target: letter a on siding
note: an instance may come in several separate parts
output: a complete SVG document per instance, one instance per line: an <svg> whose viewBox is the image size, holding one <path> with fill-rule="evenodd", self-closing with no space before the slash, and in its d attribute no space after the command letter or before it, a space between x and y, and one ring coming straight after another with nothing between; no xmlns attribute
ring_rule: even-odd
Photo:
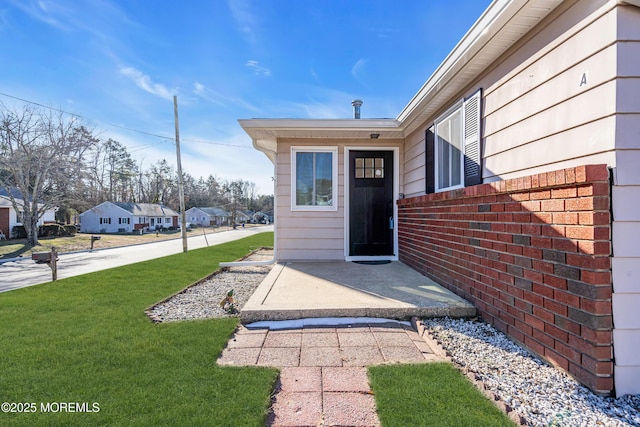
<svg viewBox="0 0 640 427"><path fill-rule="evenodd" d="M481 147L480 143L481 133L481 89L480 89L464 101L463 109L464 119L464 186L479 185L482 181L481 176Z"/></svg>

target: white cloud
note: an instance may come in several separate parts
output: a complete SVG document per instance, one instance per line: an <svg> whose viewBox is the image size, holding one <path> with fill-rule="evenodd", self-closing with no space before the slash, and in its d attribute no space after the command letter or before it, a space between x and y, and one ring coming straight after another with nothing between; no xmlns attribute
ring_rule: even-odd
<svg viewBox="0 0 640 427"><path fill-rule="evenodd" d="M194 81L194 92L197 94L199 94L203 92L205 88L202 84L196 81L195 83Z"/></svg>
<svg viewBox="0 0 640 427"><path fill-rule="evenodd" d="M364 58L361 58L352 66L351 73L354 78L361 84L364 86L366 86L363 80L362 79L361 74L364 70L366 63L367 65L368 59Z"/></svg>
<svg viewBox="0 0 640 427"><path fill-rule="evenodd" d="M319 76L315 70L316 69L312 68L310 70L310 74L312 78L316 81L318 81L320 80Z"/></svg>
<svg viewBox="0 0 640 427"><path fill-rule="evenodd" d="M196 81L193 85L194 89L193 88L193 93L200 97L209 101L222 106L226 105L219 99L223 98L219 94L212 90L207 88L201 83Z"/></svg>
<svg viewBox="0 0 640 427"><path fill-rule="evenodd" d="M262 75L260 76L270 77L271 75L271 71L269 68L261 66L258 61L252 60L248 60L245 64L249 69L253 70L256 75Z"/></svg>
<svg viewBox="0 0 640 427"><path fill-rule="evenodd" d="M273 194L273 184L271 178L273 174L273 165L265 155L252 147L250 137L237 125L225 131L226 136L212 139L211 132L206 127L180 133L182 171L196 178L207 178L210 174L222 180L231 180L240 179L255 183L258 188L259 194ZM108 134L103 135L103 139L112 138L125 145L137 164L144 170L161 160L166 160L172 167L176 168L176 149L173 140L162 139L116 129L106 125L109 129ZM158 133L173 136L169 130Z"/></svg>
<svg viewBox="0 0 640 427"><path fill-rule="evenodd" d="M9 27L9 22L6 16L7 15L6 10L4 10L0 9L0 31L3 31L4 29Z"/></svg>
<svg viewBox="0 0 640 427"><path fill-rule="evenodd" d="M223 143L237 144L242 143L247 144L247 148L231 147L223 145L215 145L193 142L189 137L185 137L184 143L181 145L183 169L195 177L214 175L223 180L227 179L231 181L239 179L255 183L261 194L273 194L273 185L271 179L273 175L273 165L264 154L256 150L250 146L249 139L245 134L236 138L232 137L225 139Z"/></svg>
<svg viewBox="0 0 640 427"><path fill-rule="evenodd" d="M165 99L170 100L172 99L174 90L170 90L163 84L152 82L149 76L134 68L121 66L120 69L121 74L129 78L140 88L147 92Z"/></svg>
<svg viewBox="0 0 640 427"><path fill-rule="evenodd" d="M11 3L34 19L38 20L54 27L64 30L68 28L60 22L54 15L58 12L64 12L59 6L57 11L51 11L46 2L42 1L36 1L12 0Z"/></svg>
<svg viewBox="0 0 640 427"><path fill-rule="evenodd" d="M212 89L207 87L201 83L196 81L193 85L193 93L202 98L215 104L225 107L231 105L251 111L258 112L262 111L259 108L243 99L235 97L226 96Z"/></svg>
<svg viewBox="0 0 640 427"><path fill-rule="evenodd" d="M244 34L248 42L255 45L257 39L254 30L256 26L257 20L256 16L252 13L249 1L235 0L228 0L227 3L239 31Z"/></svg>

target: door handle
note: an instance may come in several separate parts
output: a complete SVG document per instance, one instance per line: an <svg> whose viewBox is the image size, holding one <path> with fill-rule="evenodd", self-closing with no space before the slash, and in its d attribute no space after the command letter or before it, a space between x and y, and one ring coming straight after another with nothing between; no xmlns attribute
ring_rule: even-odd
<svg viewBox="0 0 640 427"><path fill-rule="evenodd" d="M389 218L389 229L394 229L394 217L392 216L390 217Z"/></svg>

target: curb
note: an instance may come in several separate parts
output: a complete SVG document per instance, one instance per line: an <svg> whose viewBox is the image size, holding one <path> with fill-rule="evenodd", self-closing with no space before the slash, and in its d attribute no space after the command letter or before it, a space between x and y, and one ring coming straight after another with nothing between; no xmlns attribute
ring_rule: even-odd
<svg viewBox="0 0 640 427"><path fill-rule="evenodd" d="M415 317L411 319L411 323L418 333L433 350L437 355L454 366L469 379L472 384L500 410L506 414L515 424L521 427L525 427L530 425L525 416L518 413L512 408L504 402L500 395L488 389L486 385L478 374L470 370L466 367L456 362L452 357L451 353L447 351L437 339L432 335L420 319Z"/></svg>

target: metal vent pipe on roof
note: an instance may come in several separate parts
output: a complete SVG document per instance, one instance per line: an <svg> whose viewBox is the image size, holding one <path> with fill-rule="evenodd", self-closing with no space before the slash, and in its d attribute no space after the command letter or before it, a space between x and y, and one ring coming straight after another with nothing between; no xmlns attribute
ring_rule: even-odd
<svg viewBox="0 0 640 427"><path fill-rule="evenodd" d="M353 111L354 115L354 119L359 119L361 118L360 107L362 106L363 102L362 100L357 99L352 101Z"/></svg>

